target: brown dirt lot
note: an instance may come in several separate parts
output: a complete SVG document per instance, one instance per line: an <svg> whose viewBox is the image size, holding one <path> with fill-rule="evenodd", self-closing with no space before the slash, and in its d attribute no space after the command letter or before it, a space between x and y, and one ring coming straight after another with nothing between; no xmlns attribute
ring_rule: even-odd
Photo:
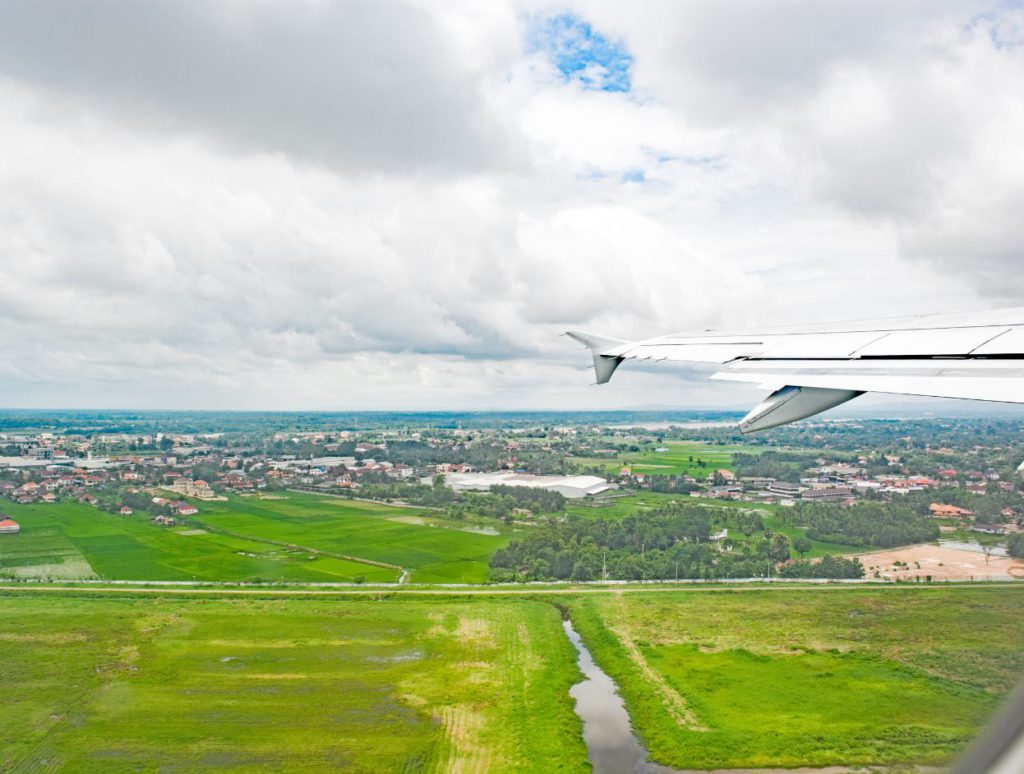
<svg viewBox="0 0 1024 774"><path fill-rule="evenodd" d="M894 580L919 578L923 580L929 575L936 580L995 580L1024 579L1024 562L1017 559L991 556L986 559L984 554L966 550L929 544L921 544L901 548L854 555L860 559L866 570L866 578L873 578L876 570L882 578ZM909 567L895 566L896 561L906 563Z"/></svg>

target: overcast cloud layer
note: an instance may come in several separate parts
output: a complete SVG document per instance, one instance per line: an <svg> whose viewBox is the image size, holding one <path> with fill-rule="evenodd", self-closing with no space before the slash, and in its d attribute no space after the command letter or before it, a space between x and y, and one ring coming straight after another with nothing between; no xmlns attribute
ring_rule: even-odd
<svg viewBox="0 0 1024 774"><path fill-rule="evenodd" d="M844 0L581 2L491 2L231 0L9 0L0 14L0 405L157 408L451 409L743 405L758 397L747 388L705 382L703 371L626 366L606 388L589 387L588 357L558 333L573 327L629 338L697 327L769 324L1024 305L1024 11L1010 3Z"/></svg>

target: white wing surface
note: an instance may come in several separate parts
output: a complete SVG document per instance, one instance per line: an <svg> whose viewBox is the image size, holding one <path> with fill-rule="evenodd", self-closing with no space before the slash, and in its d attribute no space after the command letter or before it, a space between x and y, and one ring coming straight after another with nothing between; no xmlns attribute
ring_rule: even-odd
<svg viewBox="0 0 1024 774"><path fill-rule="evenodd" d="M598 383L605 383L624 360L642 360L721 364L722 368L711 378L758 383L773 393L739 423L741 431L750 432L780 425L815 414L867 392L1024 403L1024 307L981 313L923 316L746 330L710 330L684 332L633 343L572 331L567 334L591 349Z"/></svg>

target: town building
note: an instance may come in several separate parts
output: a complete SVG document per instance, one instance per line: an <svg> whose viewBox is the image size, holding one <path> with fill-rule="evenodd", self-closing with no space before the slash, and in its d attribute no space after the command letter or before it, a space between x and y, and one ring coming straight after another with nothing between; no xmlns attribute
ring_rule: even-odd
<svg viewBox="0 0 1024 774"><path fill-rule="evenodd" d="M972 511L956 506L937 503L932 503L929 507L930 514L934 517L941 518L960 518L969 517L974 515Z"/></svg>
<svg viewBox="0 0 1024 774"><path fill-rule="evenodd" d="M212 499L216 497L215 492L206 481L200 479L194 481L186 477L178 477L169 488L173 491L185 496L200 499Z"/></svg>
<svg viewBox="0 0 1024 774"><path fill-rule="evenodd" d="M848 487L823 487L806 490L802 493L801 498L803 501L824 502L833 502L850 500L853 496L853 490Z"/></svg>
<svg viewBox="0 0 1024 774"><path fill-rule="evenodd" d="M786 482L774 481L768 485L767 490L774 494L789 498L798 497L803 488L797 484Z"/></svg>
<svg viewBox="0 0 1024 774"><path fill-rule="evenodd" d="M12 519L10 517L0 514L0 535L7 534L18 534L20 531L20 525Z"/></svg>

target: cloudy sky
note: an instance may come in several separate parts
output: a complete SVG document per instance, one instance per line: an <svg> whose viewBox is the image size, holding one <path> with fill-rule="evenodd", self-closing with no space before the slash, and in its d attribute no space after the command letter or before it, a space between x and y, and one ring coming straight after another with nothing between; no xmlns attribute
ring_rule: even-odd
<svg viewBox="0 0 1024 774"><path fill-rule="evenodd" d="M569 327L634 338L697 327L756 325L1024 305L1024 10L1016 3L945 0L647 0L643 3L433 0L5 0L0 15L0 406L288 409L572 408L737 406L760 398L748 388L705 382L706 371L625 366L609 386L592 387L587 354L559 334Z"/></svg>

